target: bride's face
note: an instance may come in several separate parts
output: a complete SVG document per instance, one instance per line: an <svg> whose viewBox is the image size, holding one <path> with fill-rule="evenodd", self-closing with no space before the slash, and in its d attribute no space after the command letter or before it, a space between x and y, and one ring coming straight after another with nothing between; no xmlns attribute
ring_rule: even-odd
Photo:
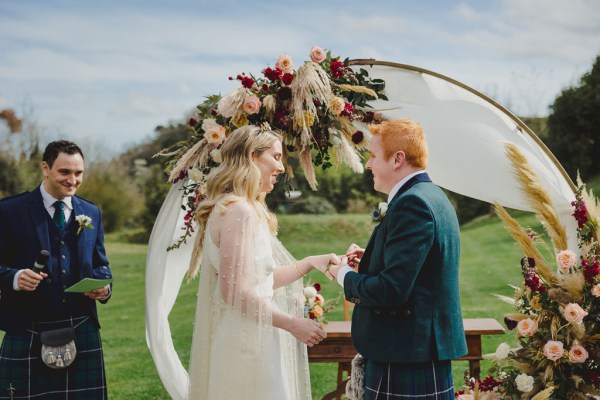
<svg viewBox="0 0 600 400"><path fill-rule="evenodd" d="M277 180L278 175L285 171L282 162L282 143L278 140L276 140L273 145L259 156L254 158L254 162L259 169L261 174L261 183L260 192L270 192L272 191Z"/></svg>

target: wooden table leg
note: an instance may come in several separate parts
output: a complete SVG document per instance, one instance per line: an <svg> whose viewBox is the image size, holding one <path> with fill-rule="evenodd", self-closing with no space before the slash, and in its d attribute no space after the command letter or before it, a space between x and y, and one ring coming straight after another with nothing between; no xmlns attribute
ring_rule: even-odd
<svg viewBox="0 0 600 400"><path fill-rule="evenodd" d="M469 360L469 369L470 377L472 377L476 379L480 379L480 360Z"/></svg>

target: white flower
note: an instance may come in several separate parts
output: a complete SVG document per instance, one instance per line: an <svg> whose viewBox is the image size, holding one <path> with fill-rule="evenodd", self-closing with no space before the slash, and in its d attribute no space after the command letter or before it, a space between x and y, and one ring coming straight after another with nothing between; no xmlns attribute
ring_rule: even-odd
<svg viewBox="0 0 600 400"><path fill-rule="evenodd" d="M213 149L212 151L211 149L210 155L215 162L220 164L222 161L221 153L220 149Z"/></svg>
<svg viewBox="0 0 600 400"><path fill-rule="evenodd" d="M310 300L315 298L317 294L317 290L313 287L311 286L307 286L309 287L305 287L303 292L306 298Z"/></svg>
<svg viewBox="0 0 600 400"><path fill-rule="evenodd" d="M517 389L522 392L526 393L531 391L533 389L534 379L533 377L528 375L524 373L522 373L515 378L515 384L517 385Z"/></svg>
<svg viewBox="0 0 600 400"><path fill-rule="evenodd" d="M203 173L198 168L194 167L188 173L188 177L193 181L197 183L199 183L202 181L203 177Z"/></svg>
<svg viewBox="0 0 600 400"><path fill-rule="evenodd" d="M510 346L506 343L501 343L497 348L495 353L495 357L500 360L500 359L504 359L507 358L511 350Z"/></svg>
<svg viewBox="0 0 600 400"><path fill-rule="evenodd" d="M386 213L388 208L388 203L386 202L380 202L378 206L379 208L379 210L383 217Z"/></svg>
<svg viewBox="0 0 600 400"><path fill-rule="evenodd" d="M75 219L79 226L77 232L78 236L82 229L93 229L94 227L92 224L92 218L86 215L82 214L76 216Z"/></svg>
<svg viewBox="0 0 600 400"><path fill-rule="evenodd" d="M205 132L212 127L218 125L216 120L213 118L208 118L204 120L201 126L202 130Z"/></svg>

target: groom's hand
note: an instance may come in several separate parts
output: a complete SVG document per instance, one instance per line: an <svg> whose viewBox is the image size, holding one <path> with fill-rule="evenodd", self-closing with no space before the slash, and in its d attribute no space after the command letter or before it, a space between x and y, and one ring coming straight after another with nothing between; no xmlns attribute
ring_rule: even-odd
<svg viewBox="0 0 600 400"><path fill-rule="evenodd" d="M353 243L354 244L351 244L346 253L346 257L348 258L347 263L348 265L356 270L357 270L359 264L361 260L364 253L364 249L361 248L357 245Z"/></svg>

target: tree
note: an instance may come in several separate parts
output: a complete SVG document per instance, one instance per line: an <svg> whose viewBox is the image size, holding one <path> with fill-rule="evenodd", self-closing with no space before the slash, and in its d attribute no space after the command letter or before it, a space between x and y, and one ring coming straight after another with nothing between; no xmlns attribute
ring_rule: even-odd
<svg viewBox="0 0 600 400"><path fill-rule="evenodd" d="M567 88L562 91L551 107L552 111L548 120L548 134L546 142L548 146L562 164L569 175L574 179L579 171L584 181L600 171L597 158L600 152L600 55L595 61L591 71L583 75L578 86Z"/></svg>

